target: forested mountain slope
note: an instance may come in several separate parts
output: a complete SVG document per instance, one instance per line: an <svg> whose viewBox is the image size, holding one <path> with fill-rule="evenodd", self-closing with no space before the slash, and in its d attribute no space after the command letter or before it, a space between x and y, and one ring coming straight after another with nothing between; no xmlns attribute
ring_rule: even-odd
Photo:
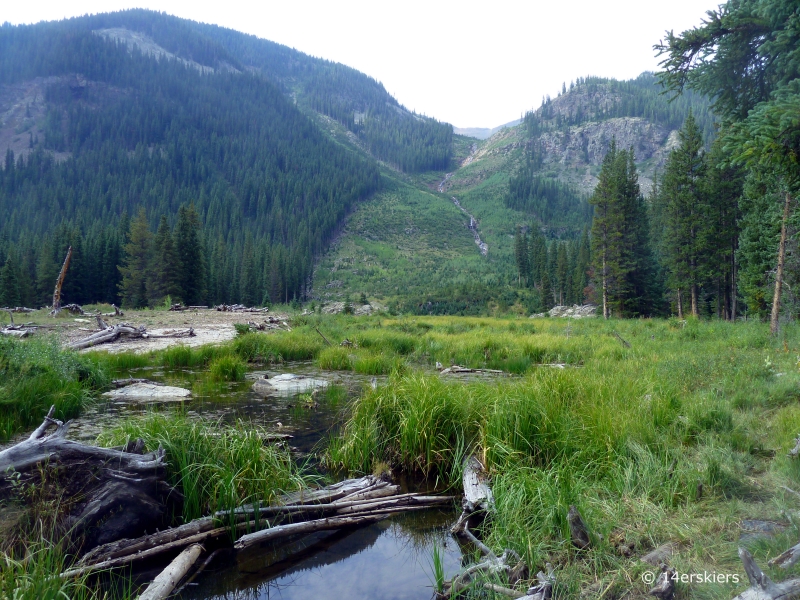
<svg viewBox="0 0 800 600"><path fill-rule="evenodd" d="M445 182L445 172L417 180L443 200L442 210L451 210L453 197L476 219L481 238L489 245L488 255L482 257L477 247L466 240L461 254L452 258L442 251L427 250L437 258L433 272L427 262L409 260L410 249L419 246L426 237L419 232L438 231L439 247L454 233L468 234L469 218L453 212L457 225L440 223L428 212L419 211L392 228L392 220L378 220L374 215L376 202L396 207L400 195L379 194L349 217L346 232L321 263L313 292L322 299L335 299L358 292L396 300L399 306L422 312L482 312L493 306L504 309L517 303L519 310L541 309L540 299L518 289L520 280L514 246L517 229L542 232L550 248L548 260L554 270L560 242L570 242L569 261L577 261L583 232L591 222L592 210L586 199L595 187L602 160L614 138L620 148L633 147L644 193L649 193L656 172L662 171L668 154L677 142L677 133L691 109L709 141L713 138L713 119L706 99L690 93L672 102L662 92L653 75L647 73L630 82L588 77L566 87L556 99L544 99L540 108L527 114L520 125L503 128L486 140L470 139L471 150L455 152L460 165ZM563 301L583 301L583 294L576 278L575 293L564 296Z"/></svg>
<svg viewBox="0 0 800 600"><path fill-rule="evenodd" d="M180 206L195 203L203 246L202 265L176 265L176 269L195 269L202 280L201 295L192 301L282 301L303 296L310 281L312 260L321 253L346 213L381 186L377 165L359 147L398 169L410 171L445 166L450 162L452 127L407 112L379 83L354 70L251 36L140 9L28 26L0 27L0 148L7 152L0 175L0 264L19 285L1 304L43 303L68 244L77 247L64 295L74 302L118 301L119 266L128 234L128 221L143 207L152 231L162 216L174 227ZM339 121L352 143L337 143L319 127L318 113Z"/></svg>

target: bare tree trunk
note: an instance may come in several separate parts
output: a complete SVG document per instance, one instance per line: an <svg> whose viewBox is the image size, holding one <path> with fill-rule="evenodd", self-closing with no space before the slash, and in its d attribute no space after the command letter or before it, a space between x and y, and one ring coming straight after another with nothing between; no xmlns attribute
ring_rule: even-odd
<svg viewBox="0 0 800 600"><path fill-rule="evenodd" d="M737 273L736 266L735 249L732 247L731 262L732 263L731 270L731 320L736 321L737 311Z"/></svg>
<svg viewBox="0 0 800 600"><path fill-rule="evenodd" d="M698 312L697 291L697 284L693 281L690 287L691 307L691 314L696 317L700 314Z"/></svg>
<svg viewBox="0 0 800 600"><path fill-rule="evenodd" d="M677 299L678 317L679 319L683 319L683 314L682 295L682 291L679 287L677 290Z"/></svg>
<svg viewBox="0 0 800 600"><path fill-rule="evenodd" d="M781 224L781 233L780 237L776 275L775 289L771 314L770 327L771 332L774 336L778 333L779 325L778 321L779 317L782 286L785 257L785 252L787 228L791 202L791 194L787 191L785 195L785 201L783 214Z"/></svg>
<svg viewBox="0 0 800 600"><path fill-rule="evenodd" d="M70 246L61 269L54 289L52 310L51 314L55 315L58 314L61 308L61 291L70 262L72 254L72 248Z"/></svg>

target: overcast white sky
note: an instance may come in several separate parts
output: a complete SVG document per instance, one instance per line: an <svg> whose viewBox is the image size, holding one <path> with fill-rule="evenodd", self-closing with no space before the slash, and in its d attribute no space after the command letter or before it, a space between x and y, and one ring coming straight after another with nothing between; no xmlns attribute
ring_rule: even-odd
<svg viewBox="0 0 800 600"><path fill-rule="evenodd" d="M282 43L312 55L347 64L379 80L406 107L460 127L493 127L518 118L528 109L538 107L544 94L557 95L562 83L587 74L629 79L646 70L656 70L658 62L652 49L667 30L683 31L700 23L706 11L716 7L722 0L547 0L473 2L445 0L402 0L392 3L379 0L282 0L197 2L185 0L100 0L18 1L4 0L0 6L0 22L27 23L137 7L148 8L195 20L221 25Z"/></svg>

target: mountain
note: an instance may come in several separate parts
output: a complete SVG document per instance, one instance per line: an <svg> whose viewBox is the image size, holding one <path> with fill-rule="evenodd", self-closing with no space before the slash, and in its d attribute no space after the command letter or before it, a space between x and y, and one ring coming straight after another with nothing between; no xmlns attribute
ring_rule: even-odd
<svg viewBox="0 0 800 600"><path fill-rule="evenodd" d="M494 128L479 128L475 127L469 128L454 128L454 133L468 137L472 137L478 139L483 140L487 139L502 129L512 127L521 123L521 118L516 120L512 121Z"/></svg>
<svg viewBox="0 0 800 600"><path fill-rule="evenodd" d="M501 126L485 141L459 134L449 125L408 111L375 80L346 66L311 57L284 46L226 29L140 9L28 26L0 26L0 149L8 150L0 172L0 281L19 281L12 293L0 292L6 303L45 303L68 245L75 251L63 295L70 302L120 301L121 273L131 274L124 257L132 252L155 256L140 283L126 284L138 303L159 303L164 296L184 299L188 271L192 271L192 300L199 303L238 302L249 304L308 299L329 301L362 294L417 312L475 312L521 306L526 300L516 288L514 235L518 228L539 230L550 240L575 240L592 219L587 197L595 185L600 162L612 139L624 148L633 145L645 192L675 141L675 132L691 108L709 139L714 131L707 102L688 93L670 104L649 73L628 82L597 78L581 79L517 123ZM193 262L182 259L173 246L198 240Z"/></svg>
<svg viewBox="0 0 800 600"><path fill-rule="evenodd" d="M518 228L540 230L548 240L575 240L591 222L592 211L587 199L596 184L601 162L613 138L623 148L633 147L643 193L647 194L677 139L677 132L691 109L710 144L715 129L707 100L689 92L673 101L662 94L653 74L647 72L634 80L622 81L592 77L578 80L556 98L545 100L539 109L529 112L520 124L499 130L486 140L456 137L459 167L450 172L415 178L419 191L402 196L396 192L381 192L362 205L348 218L343 232L315 270L314 296L329 301L356 291L397 303L407 310L425 312L444 310L468 314L515 307L523 313L526 296L516 291L518 274L514 254L514 235ZM482 240L489 246L485 257L474 243L471 217ZM454 206L454 198L465 212ZM377 216L391 214L393 219Z"/></svg>
<svg viewBox="0 0 800 600"><path fill-rule="evenodd" d="M378 82L346 66L310 57L292 49L237 32L140 9L26 26L2 25L0 36L0 147L7 152L0 175L0 261L14 263L22 280L36 282L20 293L23 300L43 302L68 245L77 247L65 293L73 302L119 301L117 264L126 240L128 219L143 208L153 229L162 215L174 227L180 205L194 203L202 224L206 263L193 267L203 270L205 301L281 301L306 295L314 258L322 253L347 213L382 186L379 164L403 173L448 166L452 151L452 127L407 111Z"/></svg>

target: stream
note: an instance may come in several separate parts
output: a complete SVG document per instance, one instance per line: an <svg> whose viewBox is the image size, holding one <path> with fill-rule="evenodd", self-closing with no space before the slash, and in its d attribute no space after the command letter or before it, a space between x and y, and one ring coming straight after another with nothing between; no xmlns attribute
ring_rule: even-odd
<svg viewBox="0 0 800 600"><path fill-rule="evenodd" d="M455 206L461 210L469 219L468 227L474 238L475 242L483 256L487 256L488 252L488 245L481 240L478 228L479 223L475 217L471 214L461 205L459 200L455 197L451 195L451 199ZM449 180L455 174L452 172L446 174L444 178L438 185L438 190L441 194L446 192L446 185ZM462 162L461 167L466 166L472 162L477 151L477 144L473 144L470 155Z"/></svg>
<svg viewBox="0 0 800 600"><path fill-rule="evenodd" d="M312 534L275 546L268 544L237 553L231 550L219 555L210 566L176 597L184 599L255 600L259 599L318 600L322 598L428 600L432 597L434 546L439 548L446 579L453 576L462 568L462 553L459 544L448 530L458 515L453 507L403 514L365 527ZM372 383L372 377L349 373L321 371L310 362L294 362L248 373L245 382L218 384L208 387L198 382L202 373L188 369L170 370L159 368L133 369L120 376L139 377L192 389L192 399L183 402L143 403L102 401L73 422L69 438L92 442L101 430L119 423L120 417L133 416L151 410L169 410L181 407L190 415L230 422L242 419L291 436L288 442L297 460L314 459L326 437L342 420L343 409ZM312 410L296 395L261 396L252 391L252 381L265 373L274 376L285 372L322 378L346 391L341 402L320 401ZM425 482L399 479L403 491L425 491L430 489ZM143 580L151 573L141 573ZM378 386L385 379L378 377Z"/></svg>

